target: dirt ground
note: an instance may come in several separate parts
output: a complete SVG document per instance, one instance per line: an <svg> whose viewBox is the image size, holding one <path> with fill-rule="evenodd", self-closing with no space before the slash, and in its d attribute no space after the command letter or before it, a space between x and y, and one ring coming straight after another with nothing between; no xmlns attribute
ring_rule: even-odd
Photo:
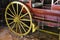
<svg viewBox="0 0 60 40"><path fill-rule="evenodd" d="M31 34L24 36L20 37L16 35L10 31L9 30L7 27L5 28L0 28L0 40L59 40L59 36L48 34L43 32L37 31Z"/></svg>

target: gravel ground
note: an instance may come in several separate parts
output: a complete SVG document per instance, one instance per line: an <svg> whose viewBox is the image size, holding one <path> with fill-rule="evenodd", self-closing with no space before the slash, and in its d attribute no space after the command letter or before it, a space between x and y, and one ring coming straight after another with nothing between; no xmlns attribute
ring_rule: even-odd
<svg viewBox="0 0 60 40"><path fill-rule="evenodd" d="M20 37L11 32L10 32L8 28L0 28L0 40L59 40L59 37L55 35L48 34L43 32L37 31L33 33L28 34L30 35L22 36Z"/></svg>

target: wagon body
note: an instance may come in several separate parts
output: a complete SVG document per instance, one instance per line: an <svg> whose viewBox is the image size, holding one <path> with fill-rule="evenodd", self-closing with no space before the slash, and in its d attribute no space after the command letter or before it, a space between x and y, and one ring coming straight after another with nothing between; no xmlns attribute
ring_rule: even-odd
<svg viewBox="0 0 60 40"><path fill-rule="evenodd" d="M32 3L33 5L32 0L30 0L26 3L25 4L29 9L32 15L32 17L36 18L37 16L37 20L38 19L42 18L42 20L49 20L44 22L48 25L46 26L55 27L57 26L58 28L60 25L60 5L50 4L51 5L51 9L46 9L36 8L32 7ZM20 0L20 1L21 1L22 0ZM40 21L41 21L41 20L40 19Z"/></svg>

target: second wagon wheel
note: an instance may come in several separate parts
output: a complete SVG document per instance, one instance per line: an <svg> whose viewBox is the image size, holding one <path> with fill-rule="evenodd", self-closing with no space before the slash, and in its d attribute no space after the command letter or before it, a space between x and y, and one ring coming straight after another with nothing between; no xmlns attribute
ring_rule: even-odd
<svg viewBox="0 0 60 40"><path fill-rule="evenodd" d="M21 2L13 1L15 2L11 2L7 7L5 13L5 19L8 26L11 31L17 35L22 36L28 34L30 32L32 23L32 18L30 12L26 6L22 3Z"/></svg>

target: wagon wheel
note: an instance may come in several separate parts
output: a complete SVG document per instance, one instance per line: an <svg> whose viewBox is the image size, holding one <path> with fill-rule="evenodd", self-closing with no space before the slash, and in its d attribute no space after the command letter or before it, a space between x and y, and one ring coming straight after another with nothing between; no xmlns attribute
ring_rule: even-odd
<svg viewBox="0 0 60 40"><path fill-rule="evenodd" d="M5 13L5 19L8 26L11 31L17 35L22 36L28 34L30 32L32 24L32 18L29 10L24 4L20 2L14 1L15 2L11 2L7 7Z"/></svg>

